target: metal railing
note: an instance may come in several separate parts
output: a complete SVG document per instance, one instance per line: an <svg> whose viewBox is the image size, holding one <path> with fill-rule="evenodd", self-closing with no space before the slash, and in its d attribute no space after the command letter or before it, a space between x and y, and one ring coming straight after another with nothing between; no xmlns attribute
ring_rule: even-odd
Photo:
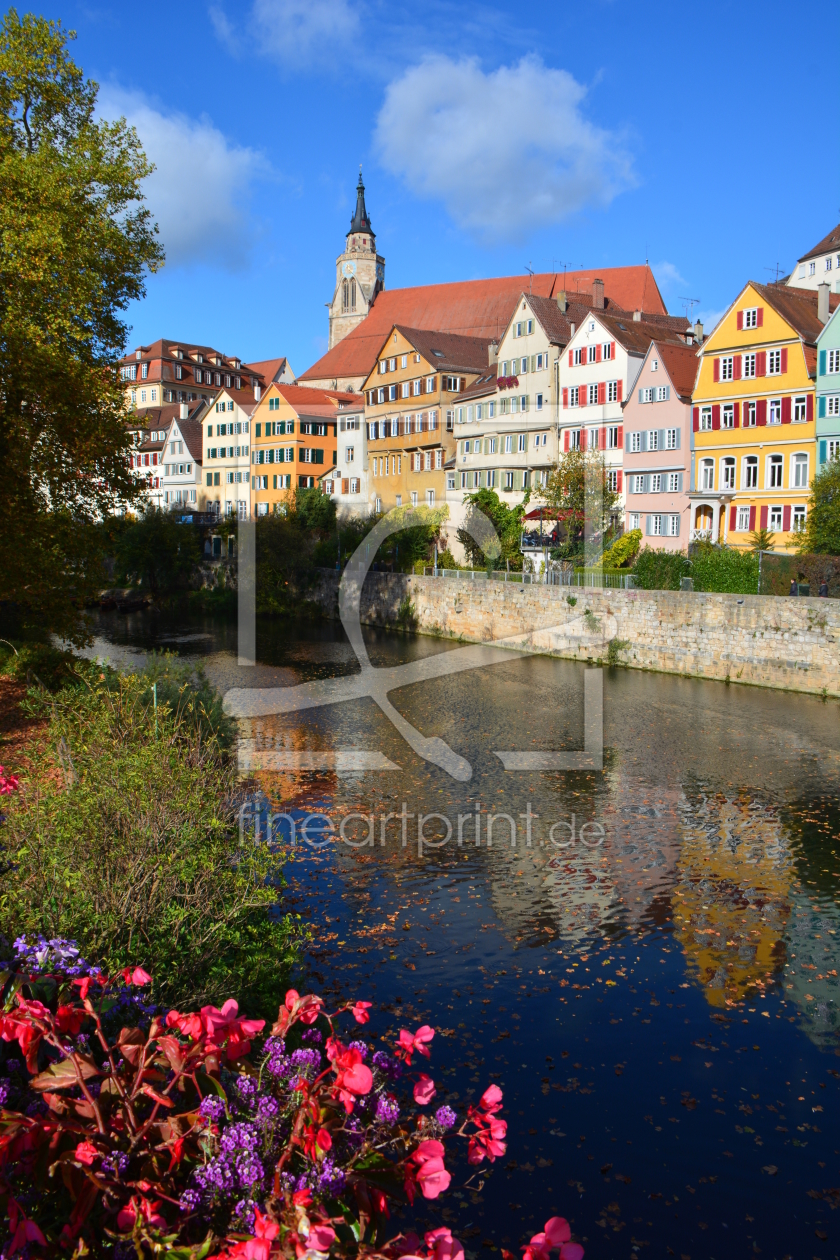
<svg viewBox="0 0 840 1260"><path fill-rule="evenodd" d="M426 566L424 570L424 576L465 581L476 581L491 580L506 583L571 587L620 589L636 589L633 574L600 573L596 572L578 573L571 570L550 568L547 572L533 573L502 570L494 570L489 574L487 570L447 569Z"/></svg>

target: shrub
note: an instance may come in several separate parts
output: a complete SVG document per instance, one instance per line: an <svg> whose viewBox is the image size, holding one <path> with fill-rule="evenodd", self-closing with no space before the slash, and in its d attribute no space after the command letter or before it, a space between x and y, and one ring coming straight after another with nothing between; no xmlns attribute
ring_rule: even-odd
<svg viewBox="0 0 840 1260"><path fill-rule="evenodd" d="M759 566L758 555L752 552L744 552L703 543L695 549L691 562L691 575L694 580L694 590L704 592L724 592L755 595L758 591L758 578Z"/></svg>
<svg viewBox="0 0 840 1260"><path fill-rule="evenodd" d="M338 1035L339 1018L350 1015L361 1027L369 1022L369 1001L345 1002L332 1014L318 995L287 991L268 1039L261 1039L265 1021L242 1019L236 1000L190 1012L155 1010L136 994L151 979L143 968L126 967L120 983L109 983L82 959L71 941L18 942L18 956L6 981L0 1027L5 1043L17 1043L26 1061L6 1059L1 1076L4 1159L0 1172L0 1199L9 1223L7 1253L26 1246L95 1257L175 1253L183 1260L201 1260L210 1253L252 1260L331 1253L336 1256L420 1254L425 1260L460 1260L464 1250L445 1227L430 1231L423 1246L415 1236L384 1241L390 1201L436 1200L451 1185L446 1143L465 1139L469 1166L495 1161L506 1153L506 1121L501 1118L502 1090L491 1084L460 1118L447 1104L431 1111L436 1084L412 1059L430 1057L434 1028L401 1029L390 1052L360 1037L348 1042ZM558 1249L562 1260L580 1260L583 1254L563 1218L551 1218L525 1251L534 1260Z"/></svg>
<svg viewBox="0 0 840 1260"><path fill-rule="evenodd" d="M33 752L33 783L10 808L0 843L0 865L10 864L15 874L0 883L0 931L10 939L22 933L73 938L111 973L138 957L160 980L160 996L176 1002L190 992L200 1001L218 1000L234 984L246 991L253 1010L264 1011L275 1004L294 952L294 921L277 913L278 890L282 884L282 861L266 842L240 836L234 799L234 773L223 756L219 738L197 699L157 705L157 728L146 677L110 676L86 664L78 666L84 686L61 691L51 700L31 692L30 709L50 715L46 749ZM53 758L58 747L61 771Z"/></svg>
<svg viewBox="0 0 840 1260"><path fill-rule="evenodd" d="M673 552L645 547L639 552L633 568L636 586L641 589L656 590L679 590L681 577L688 575L691 570L690 564L685 554L681 552Z"/></svg>
<svg viewBox="0 0 840 1260"><path fill-rule="evenodd" d="M3 671L18 680L42 685L48 691L55 691L79 681L75 668L79 661L71 652L58 649L49 644L36 642L13 645L6 643L0 644L0 648L6 648L1 662Z"/></svg>
<svg viewBox="0 0 840 1260"><path fill-rule="evenodd" d="M639 552L642 536L642 531L638 529L629 531L618 538L603 554L601 563L604 568L618 568L631 564Z"/></svg>

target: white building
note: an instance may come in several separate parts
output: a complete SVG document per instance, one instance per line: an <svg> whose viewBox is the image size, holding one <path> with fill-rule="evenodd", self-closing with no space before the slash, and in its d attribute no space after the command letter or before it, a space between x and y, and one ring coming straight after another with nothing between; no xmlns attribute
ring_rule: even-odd
<svg viewBox="0 0 840 1260"><path fill-rule="evenodd" d="M788 286L816 290L819 284L827 281L832 292L840 292L840 223L829 234L802 257L785 282Z"/></svg>
<svg viewBox="0 0 840 1260"><path fill-rule="evenodd" d="M190 413L189 403L179 404L177 416L172 419L166 436L161 458L163 462L163 476L162 481L164 510L182 506L197 510L201 487L203 454L202 439L202 423L208 404L202 400Z"/></svg>
<svg viewBox="0 0 840 1260"><path fill-rule="evenodd" d="M202 469L203 483L198 497L200 510L244 520L249 520L251 499L250 444L250 430L251 418L259 400L259 387L256 400L252 391L224 389L217 393L202 419L203 435Z"/></svg>
<svg viewBox="0 0 840 1260"><path fill-rule="evenodd" d="M365 515L368 511L369 469L367 446L367 430L363 406L356 409L350 407L345 411L340 409L337 417L336 464L319 478L324 491L335 499L338 517ZM341 404L342 409L348 404Z"/></svg>

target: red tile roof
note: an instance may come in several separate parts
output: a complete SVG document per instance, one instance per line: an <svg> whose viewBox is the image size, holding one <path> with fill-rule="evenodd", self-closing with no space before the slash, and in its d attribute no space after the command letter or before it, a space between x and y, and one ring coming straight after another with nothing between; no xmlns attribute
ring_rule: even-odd
<svg viewBox="0 0 840 1260"><path fill-rule="evenodd" d="M382 291L378 296L370 312L358 326L302 375L300 381L368 377L387 332L395 325L494 339L501 336L523 291L523 276L512 276ZM637 309L656 314L666 314L666 308L650 268L645 265L581 272L535 274L529 281L530 293L545 297L555 297L564 289L572 301L583 298L591 300L592 283L596 278L603 279L605 295L611 303L629 312Z"/></svg>
<svg viewBox="0 0 840 1260"><path fill-rule="evenodd" d="M267 386L283 373L288 364L288 360L284 357L244 364L242 370L262 376Z"/></svg>
<svg viewBox="0 0 840 1260"><path fill-rule="evenodd" d="M689 402L694 388L699 362L697 355L697 347L681 345L658 341L653 344L652 349L662 361L675 391L684 402Z"/></svg>
<svg viewBox="0 0 840 1260"><path fill-rule="evenodd" d="M397 329L422 356L431 367L474 372L480 372L489 367L489 356L488 351L489 339L465 336L436 330L432 331L396 325Z"/></svg>
<svg viewBox="0 0 840 1260"><path fill-rule="evenodd" d="M203 426L200 421L191 419L183 420L178 419L178 426L189 452L197 464L202 464L203 456Z"/></svg>
<svg viewBox="0 0 840 1260"><path fill-rule="evenodd" d="M659 344L667 340L684 344L681 340L679 334L686 333L691 329L686 317L672 317L672 326L650 323L645 320L637 321L626 315L606 315L600 311L596 313L603 325L628 352L645 355L651 343L655 341Z"/></svg>
<svg viewBox="0 0 840 1260"><path fill-rule="evenodd" d="M827 235L810 250L797 261L801 262L805 261L813 257L827 253L834 250L840 251L840 223L834 228Z"/></svg>
<svg viewBox="0 0 840 1260"><path fill-rule="evenodd" d="M824 326L818 318L818 292L814 290L778 286L774 284L767 285L750 281L752 288L764 298L794 329L804 342L814 345ZM829 310L833 311L840 302L840 294L829 294Z"/></svg>
<svg viewBox="0 0 840 1260"><path fill-rule="evenodd" d="M276 389L289 404L296 408L320 403L325 404L342 404L363 407L365 402L361 394L343 391L319 389L307 386L289 385L282 383L276 383Z"/></svg>

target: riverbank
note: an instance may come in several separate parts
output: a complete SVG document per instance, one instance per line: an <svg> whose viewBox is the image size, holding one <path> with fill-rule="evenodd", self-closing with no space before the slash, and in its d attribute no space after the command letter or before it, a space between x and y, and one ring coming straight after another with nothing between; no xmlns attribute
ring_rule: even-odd
<svg viewBox="0 0 840 1260"><path fill-rule="evenodd" d="M406 608L411 610L411 625L419 632L485 643L594 663L601 662L692 677L833 696L840 696L840 602L823 599L659 591L635 591L537 586L394 574L368 573L362 594L361 619L366 624L396 628L406 623ZM338 617L338 574L323 570L312 594L327 615Z"/></svg>

